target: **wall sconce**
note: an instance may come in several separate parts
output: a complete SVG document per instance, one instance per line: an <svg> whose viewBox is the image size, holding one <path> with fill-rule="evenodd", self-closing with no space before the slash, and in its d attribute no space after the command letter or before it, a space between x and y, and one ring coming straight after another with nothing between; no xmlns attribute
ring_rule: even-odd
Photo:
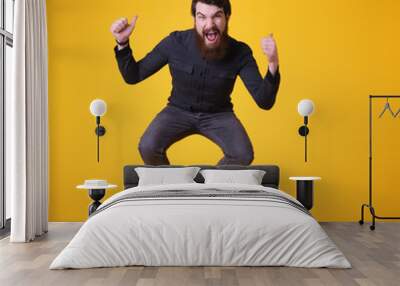
<svg viewBox="0 0 400 286"><path fill-rule="evenodd" d="M100 136L104 136L106 132L106 129L102 126L100 124L100 117L104 115L107 111L107 107L106 102L100 99L96 99L91 102L90 107L90 113L96 117L96 122L97 126L95 130L95 134L97 135L97 162L99 162L99 138Z"/></svg>
<svg viewBox="0 0 400 286"><path fill-rule="evenodd" d="M308 123L308 116L312 114L314 110L314 102L308 99L304 99L299 102L298 107L298 113L302 116L304 117L304 125L300 127L298 131L301 136L305 137L305 162L307 162L307 136L309 133L309 128L307 127Z"/></svg>

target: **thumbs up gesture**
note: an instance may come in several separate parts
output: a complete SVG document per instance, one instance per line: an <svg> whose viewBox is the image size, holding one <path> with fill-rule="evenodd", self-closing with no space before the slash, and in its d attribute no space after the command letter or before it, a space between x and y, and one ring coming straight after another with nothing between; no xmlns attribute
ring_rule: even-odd
<svg viewBox="0 0 400 286"><path fill-rule="evenodd" d="M266 37L263 37L261 41L261 46L263 51L268 58L269 62L274 64L277 65L279 61L278 56L277 48L275 40L272 34L270 34Z"/></svg>
<svg viewBox="0 0 400 286"><path fill-rule="evenodd" d="M138 16L134 16L129 24L128 20L125 18L121 18L115 21L111 26L111 32L118 43L125 43L127 42L135 27Z"/></svg>

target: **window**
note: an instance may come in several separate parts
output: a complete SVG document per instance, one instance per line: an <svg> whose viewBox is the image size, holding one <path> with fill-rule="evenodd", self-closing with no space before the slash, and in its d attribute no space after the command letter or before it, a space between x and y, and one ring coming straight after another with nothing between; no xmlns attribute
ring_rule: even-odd
<svg viewBox="0 0 400 286"><path fill-rule="evenodd" d="M13 24L14 16L13 18L14 12L14 0L5 0L5 24L4 26L6 31L7 31L12 34L13 32Z"/></svg>
<svg viewBox="0 0 400 286"><path fill-rule="evenodd" d="M5 161L4 163L5 155L5 124L4 120L5 116L5 96L11 92L11 73L13 62L12 54L13 42L14 0L0 0L0 236L6 231L8 230L11 215L10 206L10 194L6 191L5 184Z"/></svg>

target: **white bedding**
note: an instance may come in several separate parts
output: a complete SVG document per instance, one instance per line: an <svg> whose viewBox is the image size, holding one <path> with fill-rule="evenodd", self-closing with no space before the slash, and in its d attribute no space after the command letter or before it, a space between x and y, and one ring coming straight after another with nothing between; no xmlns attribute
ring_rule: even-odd
<svg viewBox="0 0 400 286"><path fill-rule="evenodd" d="M209 189L216 189L220 191L258 190L280 195L298 203L294 198L278 190L261 186L232 184L194 184L185 184L136 187L126 190L111 197L102 204L97 213L86 221L72 240L50 265L50 269L108 267L135 265L156 266L278 266L351 268L350 264L313 217L288 204L272 200L268 201L260 198L212 197L183 197L140 199L122 201L118 203L113 203L124 196L135 195L139 192L150 191L187 190L205 192Z"/></svg>

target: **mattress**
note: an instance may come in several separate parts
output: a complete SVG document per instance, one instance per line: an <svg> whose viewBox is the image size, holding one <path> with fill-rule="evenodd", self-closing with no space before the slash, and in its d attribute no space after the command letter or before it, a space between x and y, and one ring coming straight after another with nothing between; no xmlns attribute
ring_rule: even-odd
<svg viewBox="0 0 400 286"><path fill-rule="evenodd" d="M52 262L50 269L114 267L139 265L148 266L274 266L351 268L350 264L343 254L311 215L299 202L289 195L277 189L255 185L229 184L190 184L140 186L128 189L109 198L86 221L71 241Z"/></svg>

